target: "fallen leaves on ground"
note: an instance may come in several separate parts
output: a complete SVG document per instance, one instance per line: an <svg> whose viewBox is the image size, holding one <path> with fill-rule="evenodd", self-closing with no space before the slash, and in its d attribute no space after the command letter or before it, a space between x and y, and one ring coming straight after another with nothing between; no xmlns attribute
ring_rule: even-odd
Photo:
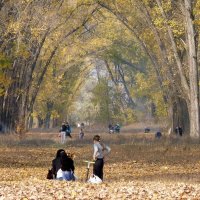
<svg viewBox="0 0 200 200"><path fill-rule="evenodd" d="M105 178L103 183L98 185L94 184L85 183L86 169L86 164L82 161L91 159L92 155L92 144L87 143L83 144L76 143L75 138L70 146L67 142L66 146L33 147L23 146L0 147L0 169L1 173L0 180L0 200L73 200L106 200L153 199L169 199L185 200L189 199L200 200L200 145L191 145L185 148L185 144L172 145L161 143L130 143L135 136L129 135L124 135L120 138L117 136L106 136L108 141L113 141L110 144L112 151L110 156L106 160L104 171ZM78 176L79 180L75 182L69 182L54 180L46 180L46 176L49 168L51 168L51 162L55 155L58 148L63 148L70 152L75 153L75 174ZM120 141L117 145L115 140Z"/></svg>
<svg viewBox="0 0 200 200"><path fill-rule="evenodd" d="M32 179L20 182L2 182L0 186L0 199L3 200L60 200L68 199L69 200L107 200L144 199L200 199L200 188L198 184L170 183L165 183L157 181L155 182L132 181L108 182L97 185L98 184L92 184L80 182L70 182L51 180L53 181L43 180L39 180L34 178Z"/></svg>

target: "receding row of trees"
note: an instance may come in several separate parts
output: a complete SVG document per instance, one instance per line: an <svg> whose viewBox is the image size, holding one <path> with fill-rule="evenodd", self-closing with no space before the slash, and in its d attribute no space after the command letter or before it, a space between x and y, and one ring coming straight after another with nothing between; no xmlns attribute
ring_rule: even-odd
<svg viewBox="0 0 200 200"><path fill-rule="evenodd" d="M174 126L181 126L190 133L191 138L199 138L199 90L198 69L199 65L198 60L198 41L199 31L198 27L199 21L199 1L186 0L184 1L170 1L166 0L144 1L135 0L133 1L114 1L110 2L104 1L98 1L100 6L115 16L118 21L132 34L134 42L138 45L148 58L150 66L154 69L158 83L163 95L163 101L168 109L169 121L171 118L171 130L174 130ZM123 62L122 58L117 64L124 64L128 65L130 62ZM115 61L112 57L109 61L115 65Z"/></svg>
<svg viewBox="0 0 200 200"><path fill-rule="evenodd" d="M75 63L73 61L74 57L70 53L70 49L76 42L78 35L82 34L85 25L96 10L96 5L87 5L84 1L79 3L75 6L72 2L64 1L41 1L37 0L27 1L18 1L1 1L0 14L1 22L0 26L1 34L0 44L1 52L1 82L0 113L0 120L5 132L6 131L15 130L18 132L23 132L26 130L29 119L33 111L33 108L41 86L49 68L55 67L54 74L54 78L56 75L60 82L65 81L65 77L67 76L67 68ZM48 97L46 103L50 109L53 99L54 98ZM60 93L63 93L62 88L56 88ZM61 98L62 94L58 94L57 98ZM51 88L46 88L46 90L53 89ZM58 65L61 69L57 69Z"/></svg>
<svg viewBox="0 0 200 200"><path fill-rule="evenodd" d="M15 130L20 133L24 132L32 121L32 117L37 117L39 121L48 127L51 118L56 125L58 118L65 119L66 115L73 111L73 105L81 87L88 78L88 72L95 66L100 65L107 70L106 78L98 77L97 86L92 90L93 94L91 101L95 107L97 113L107 113L108 121L115 117L119 120L118 114L127 120L134 119L139 105L143 103L147 106L156 107L156 115L167 115L169 128L173 131L175 126L179 125L194 138L199 138L199 105L198 54L199 18L200 2L192 0L119 0L109 1L99 0L59 1L19 0L15 2L0 0L0 64L1 68L0 75L0 121L5 131ZM103 91L107 92L109 98L101 98L98 94ZM96 114L97 120L101 121L100 115Z"/></svg>

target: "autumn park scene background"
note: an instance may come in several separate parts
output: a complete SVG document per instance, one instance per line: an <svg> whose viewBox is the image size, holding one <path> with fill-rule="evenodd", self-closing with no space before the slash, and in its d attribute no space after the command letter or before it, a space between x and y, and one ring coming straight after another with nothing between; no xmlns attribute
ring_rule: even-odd
<svg viewBox="0 0 200 200"><path fill-rule="evenodd" d="M199 64L200 0L0 0L0 200L25 200L100 199L104 200L115 199L200 199L200 151ZM85 160L92 161L93 149L93 136L99 134L103 142L111 148L110 154L105 157L104 174L104 181L99 184L86 182L86 166ZM62 148L73 156L77 181L47 180L47 173L50 168L57 150ZM72 138L67 138L63 145L60 141L59 132L61 125L65 121L70 123L72 130ZM108 124L120 124L120 132L109 133ZM84 123L84 137L80 139L80 123ZM89 176L93 173L91 164Z"/></svg>

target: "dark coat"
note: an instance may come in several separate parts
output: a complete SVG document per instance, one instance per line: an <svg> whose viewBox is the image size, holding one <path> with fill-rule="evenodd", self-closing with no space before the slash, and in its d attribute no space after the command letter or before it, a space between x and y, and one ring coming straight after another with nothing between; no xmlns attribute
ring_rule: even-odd
<svg viewBox="0 0 200 200"><path fill-rule="evenodd" d="M61 159L59 156L57 159L56 157L53 161L52 159L52 167L53 173L55 176L56 177L58 171L61 167Z"/></svg>
<svg viewBox="0 0 200 200"><path fill-rule="evenodd" d="M75 169L73 160L69 156L68 157L66 153L62 153L61 156L61 167L62 171L73 171L73 173Z"/></svg>

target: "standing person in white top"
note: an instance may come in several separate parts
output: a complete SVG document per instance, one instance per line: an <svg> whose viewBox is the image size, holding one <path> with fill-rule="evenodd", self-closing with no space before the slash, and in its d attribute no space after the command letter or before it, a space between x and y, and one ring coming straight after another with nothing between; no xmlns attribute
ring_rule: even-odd
<svg viewBox="0 0 200 200"><path fill-rule="evenodd" d="M110 154L111 149L107 146L104 144L100 142L100 137L99 135L95 135L93 139L94 144L94 148L93 159L95 162L95 163L93 167L93 174L97 176L102 180L103 180L103 174L104 160L105 154L106 156L109 152Z"/></svg>
<svg viewBox="0 0 200 200"><path fill-rule="evenodd" d="M67 128L65 122L63 122L61 127L59 131L60 132L59 136L61 140L60 139L62 145L63 143L64 145L66 138L66 130Z"/></svg>

